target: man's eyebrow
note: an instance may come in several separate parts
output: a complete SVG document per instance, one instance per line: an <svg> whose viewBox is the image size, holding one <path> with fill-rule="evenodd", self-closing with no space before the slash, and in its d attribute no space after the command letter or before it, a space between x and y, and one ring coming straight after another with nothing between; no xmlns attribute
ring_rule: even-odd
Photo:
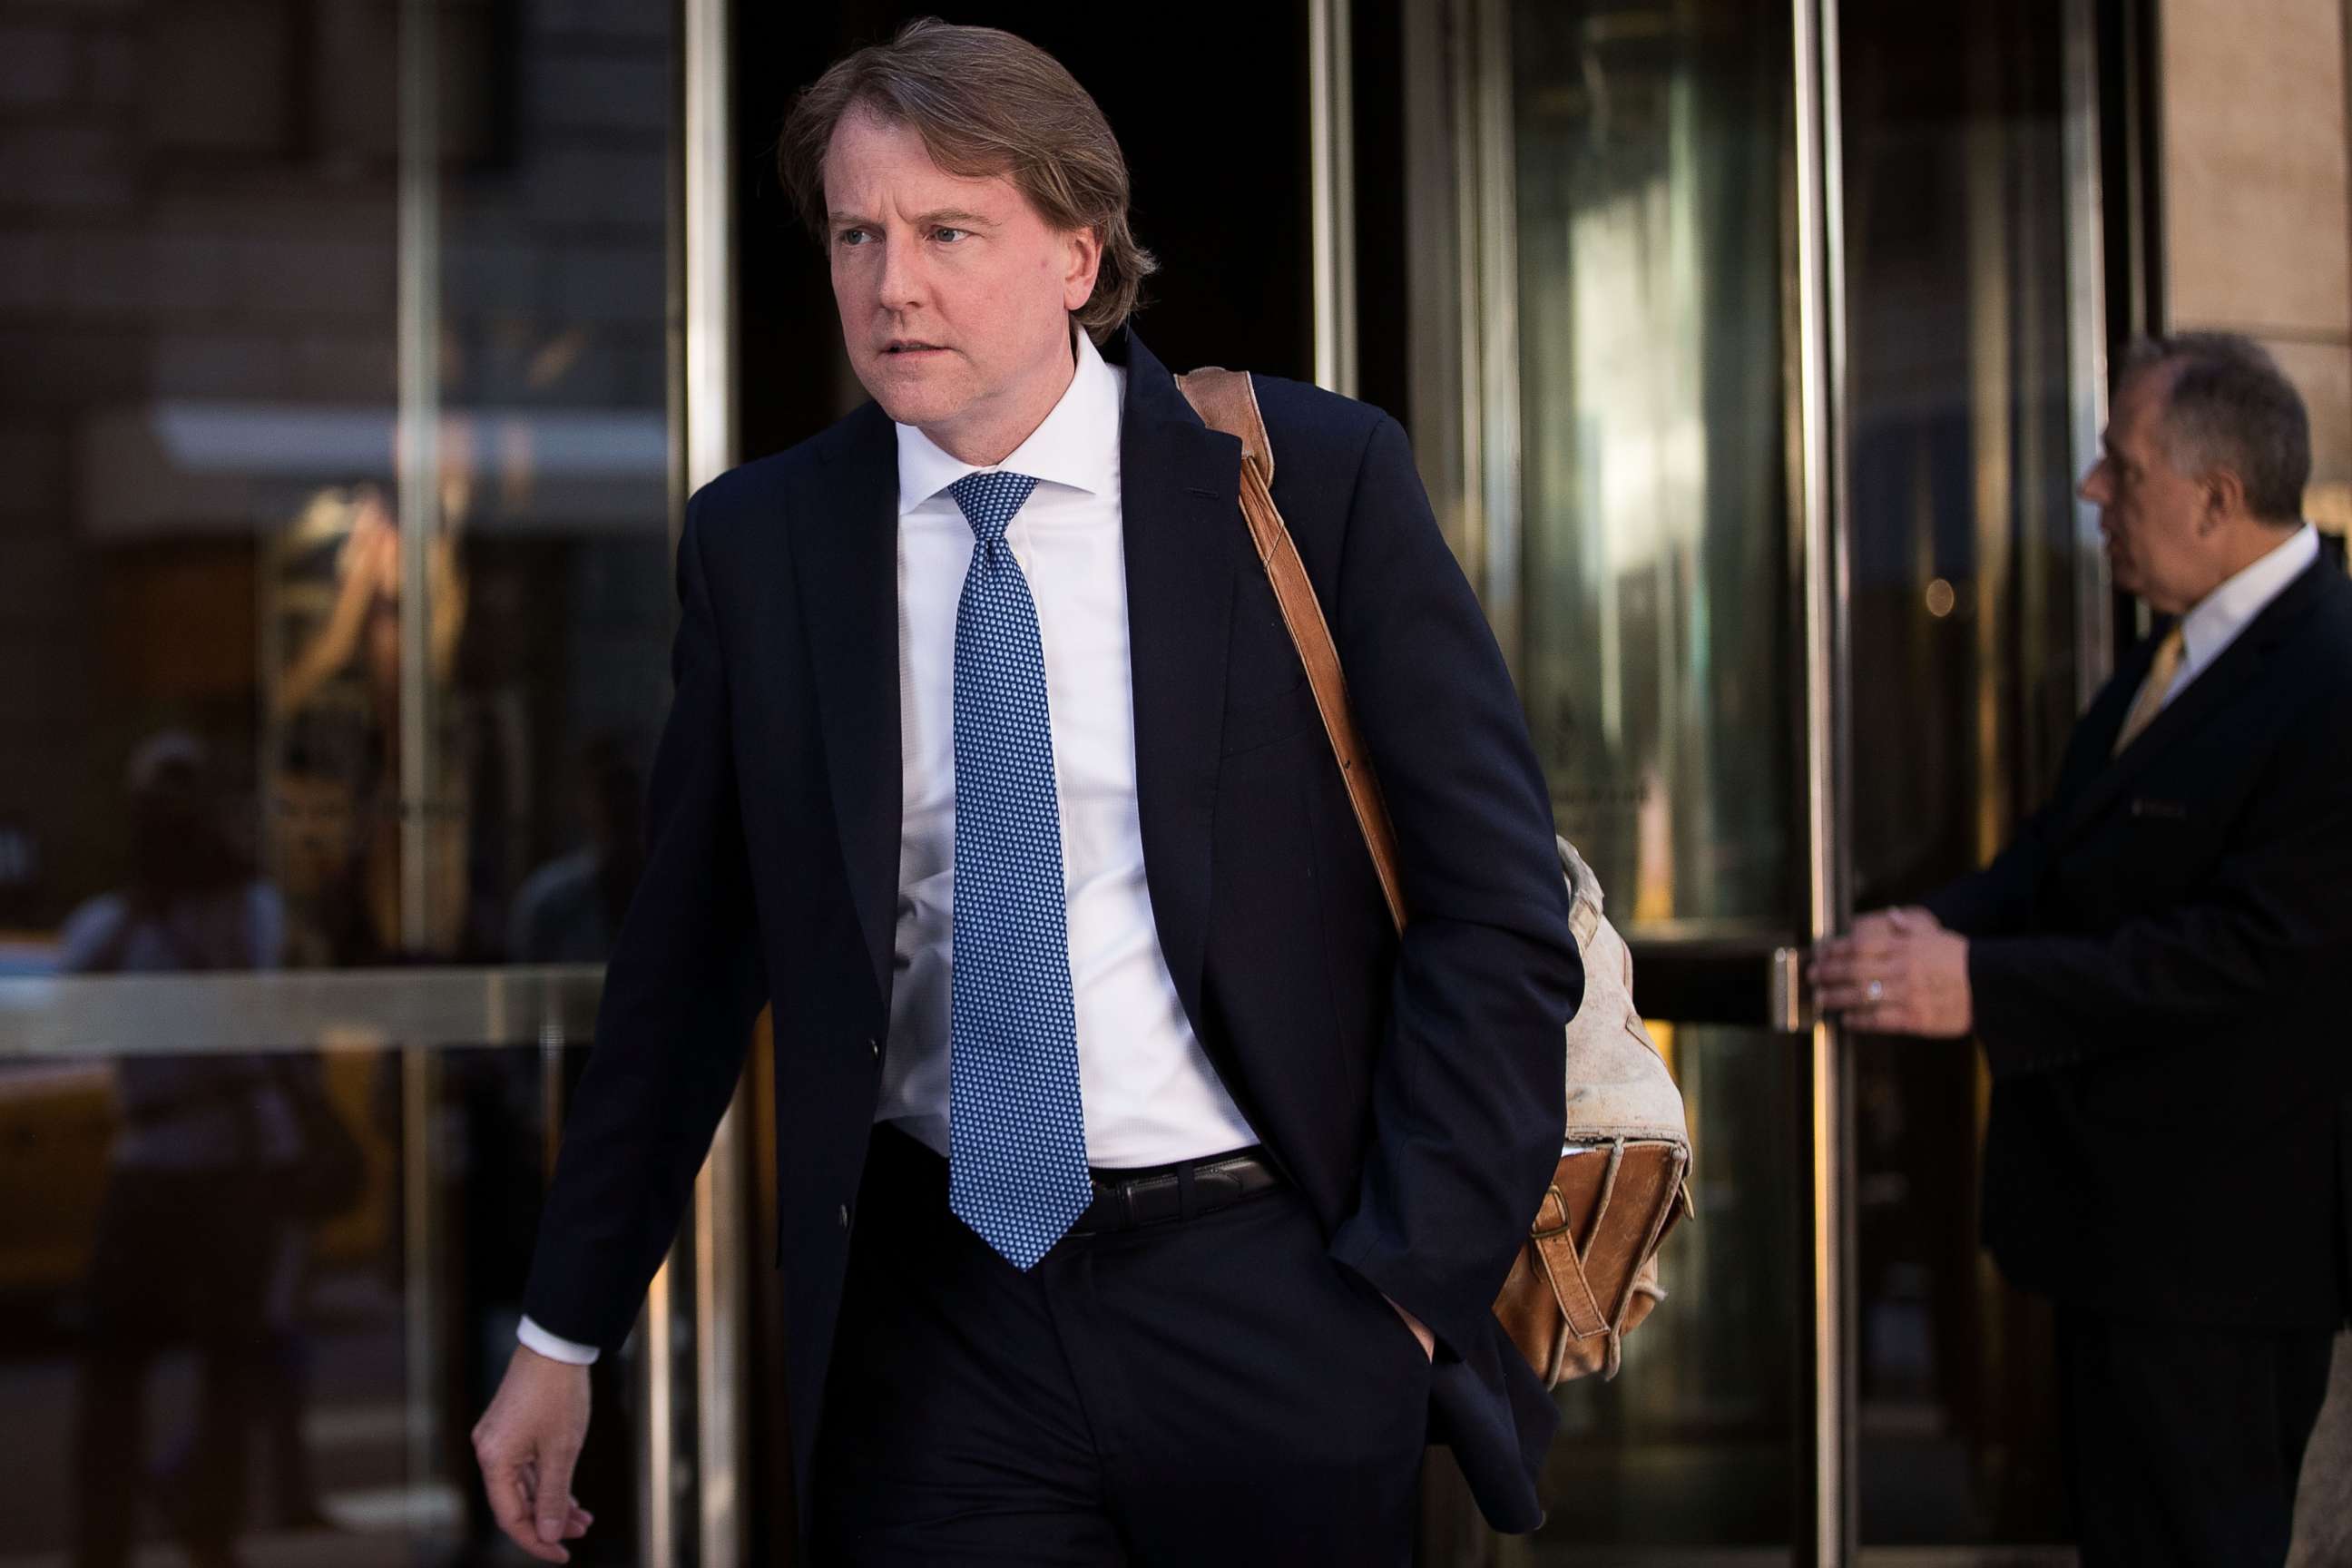
<svg viewBox="0 0 2352 1568"><path fill-rule="evenodd" d="M919 226L948 224L994 227L995 222L984 215L961 209L942 209L919 215L914 221ZM836 225L869 224L873 221L860 215L837 211L829 215L830 221Z"/></svg>

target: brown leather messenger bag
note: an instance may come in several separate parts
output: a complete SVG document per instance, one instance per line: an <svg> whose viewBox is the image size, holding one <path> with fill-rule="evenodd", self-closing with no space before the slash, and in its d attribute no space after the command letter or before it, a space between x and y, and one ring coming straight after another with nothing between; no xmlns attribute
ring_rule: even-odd
<svg viewBox="0 0 2352 1568"><path fill-rule="evenodd" d="M1585 967L1585 998L1566 1036L1567 1121L1559 1166L1494 1307L1514 1342L1548 1384L1590 1373L1616 1374L1622 1335L1643 1321L1662 1298L1656 1256L1669 1229L1690 1207L1686 1180L1691 1150L1682 1103L1666 1064L1633 1006L1631 953L1603 915L1601 887L1573 848L1562 838L1557 847L1571 896L1571 921ZM1243 441L1240 507L1305 669L1391 917L1402 932L1407 920L1393 830L1351 711L1339 654L1309 579L1271 495L1274 458L1249 374L1206 366L1177 378L1180 388L1206 425Z"/></svg>

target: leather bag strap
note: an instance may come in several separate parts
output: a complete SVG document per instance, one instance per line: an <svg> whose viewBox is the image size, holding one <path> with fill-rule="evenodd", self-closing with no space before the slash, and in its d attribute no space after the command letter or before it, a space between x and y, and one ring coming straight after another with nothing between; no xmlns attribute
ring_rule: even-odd
<svg viewBox="0 0 2352 1568"><path fill-rule="evenodd" d="M1591 1286L1571 1226L1573 1222L1557 1184L1549 1188L1528 1237L1536 1260L1544 1274L1573 1336L1580 1341L1607 1331L1611 1324ZM1597 1234L1599 1216L1596 1213L1593 1229Z"/></svg>
<svg viewBox="0 0 2352 1568"><path fill-rule="evenodd" d="M1402 931L1406 920L1393 829L1349 703L1339 654L1309 578L1270 492L1275 463L1249 373L1205 366L1177 377L1178 386L1206 426L1242 440L1240 505L1286 626L1305 667L1318 707L1394 923Z"/></svg>

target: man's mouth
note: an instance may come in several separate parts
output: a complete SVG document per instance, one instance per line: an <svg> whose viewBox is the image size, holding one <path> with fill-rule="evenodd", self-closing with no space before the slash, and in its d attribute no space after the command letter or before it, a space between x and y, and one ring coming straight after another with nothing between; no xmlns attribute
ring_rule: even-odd
<svg viewBox="0 0 2352 1568"><path fill-rule="evenodd" d="M912 341L898 341L887 344L884 352L889 355L917 355L945 351L939 345Z"/></svg>

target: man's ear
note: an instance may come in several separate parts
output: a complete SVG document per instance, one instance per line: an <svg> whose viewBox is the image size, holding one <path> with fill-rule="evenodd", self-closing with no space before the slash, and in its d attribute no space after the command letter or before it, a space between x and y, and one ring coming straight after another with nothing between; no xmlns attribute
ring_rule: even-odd
<svg viewBox="0 0 2352 1568"><path fill-rule="evenodd" d="M2245 485L2242 477L2234 468L2221 467L2209 471L2200 483L2201 507L2198 531L2200 536L2208 536L2244 511L2246 501Z"/></svg>
<svg viewBox="0 0 2352 1568"><path fill-rule="evenodd" d="M1088 226L1069 232L1065 237L1067 249L1068 265L1066 273L1066 309L1075 310L1083 307L1091 297L1097 280L1102 251L1098 227Z"/></svg>

